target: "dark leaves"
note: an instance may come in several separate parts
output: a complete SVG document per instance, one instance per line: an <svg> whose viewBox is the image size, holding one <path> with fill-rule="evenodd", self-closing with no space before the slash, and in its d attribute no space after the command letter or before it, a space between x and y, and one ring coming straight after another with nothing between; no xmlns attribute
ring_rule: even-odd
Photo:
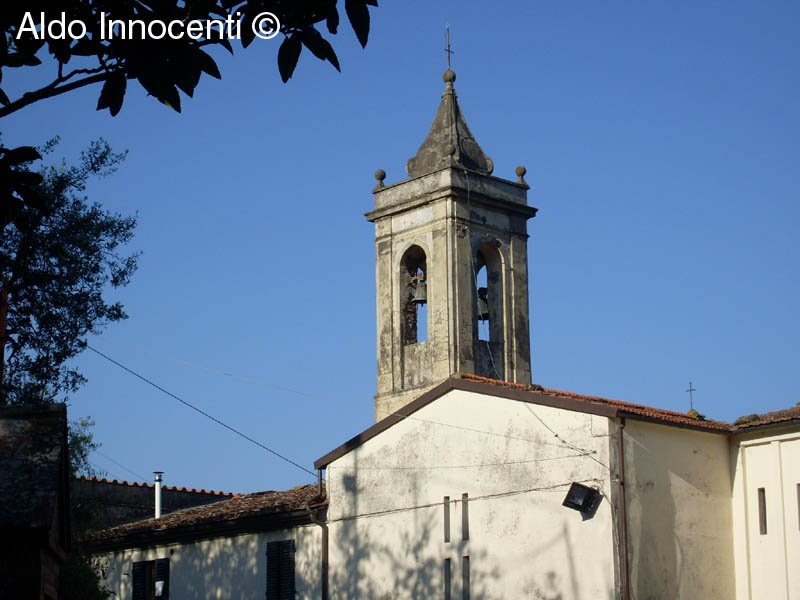
<svg viewBox="0 0 800 600"><path fill-rule="evenodd" d="M367 0L345 0L345 10L352 27L362 47L366 46L368 40L370 27L370 17L367 5L377 6L377 2L371 2Z"/></svg>
<svg viewBox="0 0 800 600"><path fill-rule="evenodd" d="M88 35L79 40L63 39L41 40L29 33L16 40L19 19L5 19L0 37L0 79L5 67L31 67L42 63L38 54L58 64L59 78L37 90L30 90L16 99L10 98L0 90L0 115L6 116L34 102L53 95L53 91L72 89L84 79L87 84L105 78L97 103L98 110L108 109L111 115L118 115L123 104L128 80L138 80L148 93L177 111L181 108L181 93L192 96L203 74L220 79L220 69L206 46L220 46L232 52L230 40L220 39L215 28L208 39L193 39L187 35L180 39L121 39L119 27L114 38L101 40L99 15L104 13L106 21L182 22L232 18L239 22L237 29L243 47L248 47L256 38L253 28L253 18L266 11L273 12L281 23L281 30L286 36L278 49L278 68L282 81L287 82L295 73L303 45L318 58L341 70L339 60L333 47L314 26L324 21L328 33L334 35L339 31L341 3L336 0L188 0L182 3L171 0L152 0L148 2L103 2L99 4L76 2L60 8L68 15L85 23ZM366 45L370 28L369 6L377 6L376 0L345 0L345 11L361 45ZM81 57L74 68L79 73L71 73L67 66L73 57Z"/></svg>
<svg viewBox="0 0 800 600"><path fill-rule="evenodd" d="M121 109L126 91L127 81L125 74L121 71L116 71L111 73L106 81L105 81L101 91L97 106L97 110L108 108L111 115L116 116Z"/></svg>
<svg viewBox="0 0 800 600"><path fill-rule="evenodd" d="M330 43L322 37L322 36L315 28L309 28L300 32L300 38L304 46L310 50L317 58L328 61L339 71L341 70L337 57Z"/></svg>
<svg viewBox="0 0 800 600"><path fill-rule="evenodd" d="M329 32L334 35L337 33L338 28L340 20L338 10L335 4L329 8L326 18L326 25Z"/></svg>
<svg viewBox="0 0 800 600"><path fill-rule="evenodd" d="M217 79L221 79L221 75L217 65L213 59L201 49L197 49L196 54L195 54L197 63L202 71Z"/></svg>
<svg viewBox="0 0 800 600"><path fill-rule="evenodd" d="M298 61L302 49L302 45L300 39L296 34L292 34L284 39L278 51L278 62L279 72L282 80L285 84L292 76Z"/></svg>

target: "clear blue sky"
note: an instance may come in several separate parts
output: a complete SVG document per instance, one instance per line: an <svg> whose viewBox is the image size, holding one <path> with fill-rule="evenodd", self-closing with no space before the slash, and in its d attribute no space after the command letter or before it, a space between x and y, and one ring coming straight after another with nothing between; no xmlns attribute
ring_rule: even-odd
<svg viewBox="0 0 800 600"><path fill-rule="evenodd" d="M57 133L63 140L58 153L74 158L92 138L103 136L130 156L116 176L93 184L88 194L113 210L140 215L134 247L144 252L133 284L117 294L131 316L90 343L170 390L305 466L372 423L376 379L373 227L361 215L372 206L373 171L380 166L396 182L430 126L442 88L444 24L451 23L458 96L472 131L496 164L495 175L511 179L518 163L528 168L529 202L541 210L529 226L534 381L546 386L686 411L688 380L694 381L696 407L711 418L729 419L797 403L799 278L796 234L800 219L800 5L794 2L482 2L382 1L365 51L345 23L333 42L342 62L342 74L304 52L295 77L283 86L275 65L277 41L259 41L231 59L219 54L223 80L204 79L179 116L133 87L118 118L95 112L97 88L43 102L3 121L3 141L8 145L42 142ZM90 382L70 401L71 417L92 415L102 450L92 461L113 476L134 479L106 456L149 478L153 469L165 470L168 484L238 491L281 489L305 482L308 476L215 425L89 352L78 359ZM25 84L9 72L4 81L12 95Z"/></svg>

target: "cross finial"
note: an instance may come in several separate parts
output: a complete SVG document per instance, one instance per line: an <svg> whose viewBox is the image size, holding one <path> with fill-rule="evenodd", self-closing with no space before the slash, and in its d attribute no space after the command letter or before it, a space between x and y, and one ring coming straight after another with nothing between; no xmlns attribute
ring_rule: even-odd
<svg viewBox="0 0 800 600"><path fill-rule="evenodd" d="M690 409L693 409L693 392L697 390L693 387L691 380L689 383L689 388L685 391L689 394L690 400Z"/></svg>
<svg viewBox="0 0 800 600"><path fill-rule="evenodd" d="M455 53L451 50L450 35L450 31L449 24L446 24L446 46L445 50L447 57L447 66L449 70L451 67L451 55Z"/></svg>

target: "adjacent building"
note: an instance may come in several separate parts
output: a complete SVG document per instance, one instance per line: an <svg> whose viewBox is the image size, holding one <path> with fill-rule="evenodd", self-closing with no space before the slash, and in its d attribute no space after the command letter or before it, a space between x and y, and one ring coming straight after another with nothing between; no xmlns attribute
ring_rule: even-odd
<svg viewBox="0 0 800 600"><path fill-rule="evenodd" d="M0 600L15 599L57 600L59 596L59 577L60 569L71 546L69 506L66 405L60 404L28 407L0 407L0 531Z"/></svg>

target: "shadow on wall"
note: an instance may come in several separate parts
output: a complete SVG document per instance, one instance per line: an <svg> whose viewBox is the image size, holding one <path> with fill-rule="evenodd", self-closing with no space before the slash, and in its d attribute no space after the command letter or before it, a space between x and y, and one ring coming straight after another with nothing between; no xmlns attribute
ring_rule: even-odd
<svg viewBox="0 0 800 600"><path fill-rule="evenodd" d="M642 447L633 453L632 468L633 479L629 473L627 480L635 482L635 494L629 503L638 513L638 519L629 518L629 536L634 543L630 551L631 592L633 597L642 600L655 600L661 598L680 598L681 565L677 562L683 555L680 538L674 534L676 521L676 508L671 487L671 472L660 460L653 460L648 449ZM637 440L626 438L626 443L640 444ZM672 544L664 543L668 536L672 538Z"/></svg>
<svg viewBox="0 0 800 600"><path fill-rule="evenodd" d="M264 598L266 587L266 552L268 540L296 538L298 549L302 546L303 550L296 555L296 585L299 598L316 598L319 594L319 572L320 554L318 537L310 537L312 530L297 530L293 533L273 535L257 534L207 540L193 544L160 549L136 560L150 560L156 558L170 558L170 596L179 599L207 599ZM132 597L132 584L131 571L133 560L128 560L123 568L119 594L121 599Z"/></svg>
<svg viewBox="0 0 800 600"><path fill-rule="evenodd" d="M341 522L336 535L336 542L343 550L344 567L331 574L331 597L338 600L353 599L386 600L404 598L444 598L444 558L432 554L431 549L439 540L441 526L435 520L433 514L417 519L412 532L401 533L390 543L378 541L370 534L372 528L359 527L357 520ZM499 600L507 595L492 592L492 587L498 587L498 572L481 569L481 563L485 564L486 553L469 551L470 572L469 585L471 599ZM462 565L452 562L451 593L453 599L462 598ZM391 573L389 581L382 581L372 570L378 564L382 572ZM451 562L460 556L459 545L464 542L454 542ZM382 531L381 540L390 539L386 531Z"/></svg>

